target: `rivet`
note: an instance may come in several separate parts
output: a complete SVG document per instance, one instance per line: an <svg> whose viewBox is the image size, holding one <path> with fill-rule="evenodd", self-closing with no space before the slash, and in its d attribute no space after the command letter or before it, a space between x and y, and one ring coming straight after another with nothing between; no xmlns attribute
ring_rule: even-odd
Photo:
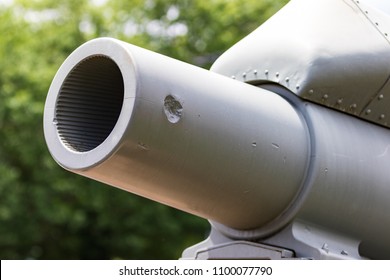
<svg viewBox="0 0 390 280"><path fill-rule="evenodd" d="M348 252L344 250L342 250L341 253L343 255L348 255Z"/></svg>
<svg viewBox="0 0 390 280"><path fill-rule="evenodd" d="M384 33L384 34L387 38L388 34L388 33Z"/></svg>
<svg viewBox="0 0 390 280"><path fill-rule="evenodd" d="M329 98L328 94L324 94L323 97L323 99L328 99Z"/></svg>
<svg viewBox="0 0 390 280"><path fill-rule="evenodd" d="M314 92L314 90L312 88L310 91L309 89L309 93L311 96Z"/></svg>
<svg viewBox="0 0 390 280"><path fill-rule="evenodd" d="M379 26L379 23L378 22L374 23L378 26Z"/></svg>
<svg viewBox="0 0 390 280"><path fill-rule="evenodd" d="M338 99L337 104L341 105L343 101L342 97L341 99Z"/></svg>
<svg viewBox="0 0 390 280"><path fill-rule="evenodd" d="M279 77L279 72L276 72L276 77Z"/></svg>
<svg viewBox="0 0 390 280"><path fill-rule="evenodd" d="M371 109L367 109L365 112L366 115L369 115L371 113Z"/></svg>
<svg viewBox="0 0 390 280"><path fill-rule="evenodd" d="M368 14L368 11L365 11L366 14Z"/></svg>
<svg viewBox="0 0 390 280"><path fill-rule="evenodd" d="M298 83L296 86L297 91L298 90L300 89L300 85Z"/></svg>
<svg viewBox="0 0 390 280"><path fill-rule="evenodd" d="M380 117L381 120L385 119L385 114L381 114Z"/></svg>
<svg viewBox="0 0 390 280"><path fill-rule="evenodd" d="M357 104L353 104L349 107L352 109L356 109L357 108Z"/></svg>
<svg viewBox="0 0 390 280"><path fill-rule="evenodd" d="M230 77L233 79L237 79L236 78L234 75Z"/></svg>
<svg viewBox="0 0 390 280"><path fill-rule="evenodd" d="M289 77L286 77L285 80L288 84L289 81Z"/></svg>
<svg viewBox="0 0 390 280"><path fill-rule="evenodd" d="M245 71L242 75L243 79L244 78L246 77L246 73Z"/></svg>
<svg viewBox="0 0 390 280"><path fill-rule="evenodd" d="M267 75L269 74L269 70L265 70L264 72L266 76Z"/></svg>
<svg viewBox="0 0 390 280"><path fill-rule="evenodd" d="M378 100L382 100L384 97L384 95L382 94L378 96Z"/></svg>
<svg viewBox="0 0 390 280"><path fill-rule="evenodd" d="M253 71L254 75L257 75L258 71L256 69Z"/></svg>

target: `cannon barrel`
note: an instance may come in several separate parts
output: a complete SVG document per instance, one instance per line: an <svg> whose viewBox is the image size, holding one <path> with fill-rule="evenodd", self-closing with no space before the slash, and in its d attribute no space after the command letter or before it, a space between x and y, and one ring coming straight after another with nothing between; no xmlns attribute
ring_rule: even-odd
<svg viewBox="0 0 390 280"><path fill-rule="evenodd" d="M305 122L298 112L283 98L266 90L260 89L114 39L103 38L90 41L79 48L65 61L52 82L45 107L44 124L45 137L50 151L56 161L66 169L237 229L251 229L260 227L283 217L299 196L308 164L310 146Z"/></svg>

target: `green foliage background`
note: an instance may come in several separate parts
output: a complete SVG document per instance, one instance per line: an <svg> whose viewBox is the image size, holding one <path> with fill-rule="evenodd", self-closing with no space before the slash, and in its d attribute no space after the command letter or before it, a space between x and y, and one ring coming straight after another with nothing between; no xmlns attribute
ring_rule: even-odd
<svg viewBox="0 0 390 280"><path fill-rule="evenodd" d="M208 68L216 58L233 44L252 31L288 1L286 0L175 0L132 0L128 1L76 0L4 0L0 4L0 259L178 259L183 249L204 239L209 229L207 221L125 192L64 171L54 162L48 152L43 138L42 121L45 98L52 78L63 61L79 45L92 38L103 36L114 37L199 66Z"/></svg>

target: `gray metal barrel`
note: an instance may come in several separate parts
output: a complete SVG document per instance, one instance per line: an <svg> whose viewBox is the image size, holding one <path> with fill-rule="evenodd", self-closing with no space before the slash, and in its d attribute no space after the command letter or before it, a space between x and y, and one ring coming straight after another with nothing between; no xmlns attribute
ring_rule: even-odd
<svg viewBox="0 0 390 280"><path fill-rule="evenodd" d="M286 224L294 213L295 201L299 199L308 166L310 151L309 136L305 121L297 110L285 99L269 91L239 82L223 76L114 39L103 38L90 41L77 49L63 64L56 75L49 90L44 113L44 131L48 147L55 160L66 169L108 184L240 230L266 228L272 225L273 230Z"/></svg>

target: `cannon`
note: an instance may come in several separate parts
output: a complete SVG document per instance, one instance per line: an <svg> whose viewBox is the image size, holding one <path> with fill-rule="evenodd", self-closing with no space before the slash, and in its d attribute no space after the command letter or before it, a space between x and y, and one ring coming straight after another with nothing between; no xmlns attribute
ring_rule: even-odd
<svg viewBox="0 0 390 280"><path fill-rule="evenodd" d="M69 56L55 75L47 96L44 112L44 132L49 151L58 164L70 171L210 220L211 232L206 240L185 250L182 259L390 259L390 28L389 5L383 1L327 0L292 0L270 19L219 57L209 71L112 38L98 38L85 43Z"/></svg>

